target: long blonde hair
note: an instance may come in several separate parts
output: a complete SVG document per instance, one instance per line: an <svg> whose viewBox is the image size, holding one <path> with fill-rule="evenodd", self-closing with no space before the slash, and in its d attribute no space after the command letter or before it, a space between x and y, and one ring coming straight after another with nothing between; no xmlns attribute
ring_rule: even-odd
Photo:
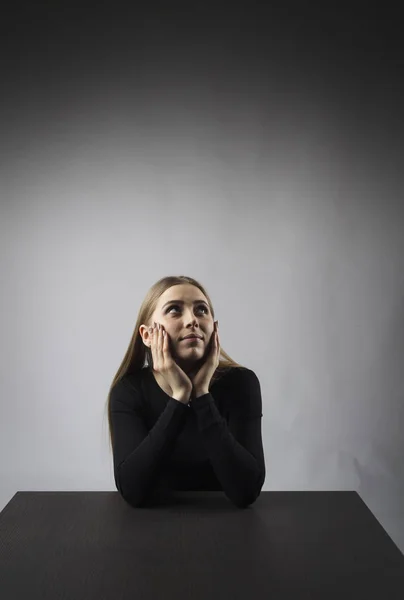
<svg viewBox="0 0 404 600"><path fill-rule="evenodd" d="M202 285L192 277L182 276L168 276L161 279L154 284L149 290L141 304L132 337L123 360L114 377L109 390L106 406L108 415L109 435L110 447L112 452L113 438L113 432L111 419L110 402L110 397L113 387L127 374L138 372L147 365L152 365L152 356L151 349L144 344L139 329L142 324L148 324L156 307L159 298L167 289L175 285L186 284L190 284L196 286L204 295L207 299L213 319L215 319L214 309L208 294ZM211 380L210 385L230 369L235 367L242 368L246 368L237 363L225 352L221 345L220 349L219 364Z"/></svg>

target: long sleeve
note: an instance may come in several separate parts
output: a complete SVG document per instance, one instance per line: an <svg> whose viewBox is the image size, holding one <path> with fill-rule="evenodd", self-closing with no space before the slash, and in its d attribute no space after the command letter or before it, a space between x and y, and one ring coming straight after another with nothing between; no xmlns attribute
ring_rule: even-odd
<svg viewBox="0 0 404 600"><path fill-rule="evenodd" d="M113 452L114 474L116 486L124 499L134 506L140 506L145 503L153 492L167 460L172 452L176 440L184 425L184 420L188 407L170 397L164 410L151 430L147 429L142 413L141 393L121 378L111 391L110 400L110 409L113 439Z"/></svg>
<svg viewBox="0 0 404 600"><path fill-rule="evenodd" d="M262 400L259 380L252 370L245 370L239 373L237 381L237 392L242 399L242 403L238 403L234 411L230 410L229 423L222 417L215 403L212 394L208 393L193 400L191 404L196 413L198 421L198 428L201 434L214 471L227 497L238 507L245 507L254 502L260 494L266 474L261 432Z"/></svg>

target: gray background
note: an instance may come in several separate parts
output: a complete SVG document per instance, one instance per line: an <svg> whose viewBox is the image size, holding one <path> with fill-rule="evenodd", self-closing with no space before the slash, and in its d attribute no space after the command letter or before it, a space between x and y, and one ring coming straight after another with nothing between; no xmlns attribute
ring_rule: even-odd
<svg viewBox="0 0 404 600"><path fill-rule="evenodd" d="M96 9L70 4L20 6L2 22L1 189L1 299L0 510L18 490L115 490L105 410L107 392L129 343L141 302L149 287L164 275L185 274L200 280L213 299L223 348L237 361L254 370L260 380L263 403L263 436L267 473L263 490L356 490L400 549L404 551L403 391L404 321L404 208L403 204L402 51L397 16L386 7L385 13L357 12L265 9L253 3L218 10L218 3L173 3L123 12L103 4Z"/></svg>

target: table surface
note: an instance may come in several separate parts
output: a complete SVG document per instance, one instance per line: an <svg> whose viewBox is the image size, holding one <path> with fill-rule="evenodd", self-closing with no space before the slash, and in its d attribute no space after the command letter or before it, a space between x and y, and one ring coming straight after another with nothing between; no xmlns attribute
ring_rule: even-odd
<svg viewBox="0 0 404 600"><path fill-rule="evenodd" d="M355 491L302 491L292 492L262 491L256 502L245 509L236 508L222 492L175 492L171 499L150 507L133 508L116 492L45 492L20 492L16 493L0 514L0 599L5 600L71 600L169 600L234 600L263 598L284 599L290 598L331 600L335 598L404 600L404 556L360 497Z"/></svg>

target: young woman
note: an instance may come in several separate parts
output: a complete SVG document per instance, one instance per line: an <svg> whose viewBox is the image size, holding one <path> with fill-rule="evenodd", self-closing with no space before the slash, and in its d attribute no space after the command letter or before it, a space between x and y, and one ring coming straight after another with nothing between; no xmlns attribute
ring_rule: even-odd
<svg viewBox="0 0 404 600"><path fill-rule="evenodd" d="M201 284L190 277L170 276L159 280L149 291L140 308L135 329L126 354L110 388L107 407L116 487L126 502L136 507L149 504L173 490L222 490L232 503L241 508L251 505L259 496L266 474L261 432L262 402L259 380L253 371L236 363L220 346L218 328L210 298Z"/></svg>

